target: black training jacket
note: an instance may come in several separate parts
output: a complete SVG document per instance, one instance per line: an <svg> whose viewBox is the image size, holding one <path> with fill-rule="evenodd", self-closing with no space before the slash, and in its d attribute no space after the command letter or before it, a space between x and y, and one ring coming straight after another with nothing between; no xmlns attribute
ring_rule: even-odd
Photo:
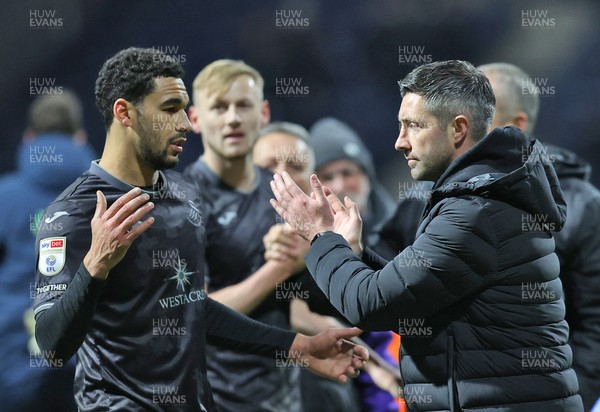
<svg viewBox="0 0 600 412"><path fill-rule="evenodd" d="M561 277L565 293L566 319L570 328L569 343L573 350L573 367L577 374L580 388L579 392L583 400L585 410L590 410L600 395L600 297L600 220L600 191L589 182L592 167L577 155L563 148L547 145L549 155L557 173L568 210L567 220L563 229L555 235L557 253L561 266Z"/></svg>

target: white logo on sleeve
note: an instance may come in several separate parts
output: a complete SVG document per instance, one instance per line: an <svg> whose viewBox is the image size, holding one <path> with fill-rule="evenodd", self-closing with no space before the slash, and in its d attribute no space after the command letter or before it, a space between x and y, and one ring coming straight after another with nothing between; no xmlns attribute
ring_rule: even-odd
<svg viewBox="0 0 600 412"><path fill-rule="evenodd" d="M189 203L190 208L188 216L188 221L193 225L199 228L202 224L202 215L198 208L197 208L191 200L188 200L188 205Z"/></svg>
<svg viewBox="0 0 600 412"><path fill-rule="evenodd" d="M38 269L44 276L54 276L61 272L64 267L66 258L66 237L52 237L40 240L39 251Z"/></svg>
<svg viewBox="0 0 600 412"><path fill-rule="evenodd" d="M52 217L49 217L44 220L45 223L48 224L52 223L55 220L63 216L68 216L69 214L68 212L64 211L57 211L59 212L55 212Z"/></svg>
<svg viewBox="0 0 600 412"><path fill-rule="evenodd" d="M235 211L227 211L222 214L222 215L218 217L217 222L222 226L226 226L230 224L237 216L237 212Z"/></svg>

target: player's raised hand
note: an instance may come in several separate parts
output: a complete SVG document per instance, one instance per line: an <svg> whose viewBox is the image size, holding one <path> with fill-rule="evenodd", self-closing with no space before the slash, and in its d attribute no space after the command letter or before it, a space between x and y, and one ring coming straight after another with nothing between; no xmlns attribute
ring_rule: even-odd
<svg viewBox="0 0 600 412"><path fill-rule="evenodd" d="M357 377L369 358L368 350L364 347L353 343L348 340L363 333L359 328L349 328L347 329L330 329L315 336L309 337L298 334L290 349L290 354L306 362L309 370L316 374L345 384L349 379Z"/></svg>
<svg viewBox="0 0 600 412"><path fill-rule="evenodd" d="M107 201L102 191L97 191L97 202L95 212L91 222L92 239L90 248L83 261L84 265L93 277L103 279L107 277L110 270L122 259L134 240L152 225L154 218L150 217L144 221L140 221L155 205L148 201L150 197L139 188L135 188L120 197L107 210Z"/></svg>

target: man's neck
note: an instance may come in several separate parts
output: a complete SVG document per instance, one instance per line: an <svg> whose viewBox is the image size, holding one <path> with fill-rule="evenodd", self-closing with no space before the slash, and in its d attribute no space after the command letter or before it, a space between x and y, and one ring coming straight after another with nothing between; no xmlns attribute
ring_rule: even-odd
<svg viewBox="0 0 600 412"><path fill-rule="evenodd" d="M251 160L251 153L244 157L229 159L224 158L216 154L206 152L201 158L212 172L216 174L220 179L228 185L240 191L245 192L251 191L254 187L256 176L256 169Z"/></svg>
<svg viewBox="0 0 600 412"><path fill-rule="evenodd" d="M99 165L105 170L113 176L118 179L133 186L146 187L153 185L156 181L158 177L158 171L150 168L139 159L132 148L120 147L112 142L119 140L107 135L106 143Z"/></svg>

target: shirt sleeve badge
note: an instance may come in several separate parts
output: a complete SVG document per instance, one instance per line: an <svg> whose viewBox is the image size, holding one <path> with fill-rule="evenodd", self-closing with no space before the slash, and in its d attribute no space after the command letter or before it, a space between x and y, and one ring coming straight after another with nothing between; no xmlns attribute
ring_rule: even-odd
<svg viewBox="0 0 600 412"><path fill-rule="evenodd" d="M66 259L66 237L51 237L40 240L39 248L38 271L46 276L54 276L60 273L64 267Z"/></svg>

